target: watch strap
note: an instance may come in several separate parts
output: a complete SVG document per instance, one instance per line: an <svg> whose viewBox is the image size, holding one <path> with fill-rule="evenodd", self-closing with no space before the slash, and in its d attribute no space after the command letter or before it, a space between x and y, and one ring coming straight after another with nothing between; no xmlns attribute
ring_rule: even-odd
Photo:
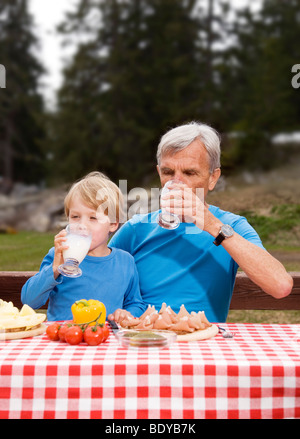
<svg viewBox="0 0 300 439"><path fill-rule="evenodd" d="M224 234L220 233L219 234L215 239L213 242L213 245L214 243L217 247L218 246L222 243L225 238Z"/></svg>

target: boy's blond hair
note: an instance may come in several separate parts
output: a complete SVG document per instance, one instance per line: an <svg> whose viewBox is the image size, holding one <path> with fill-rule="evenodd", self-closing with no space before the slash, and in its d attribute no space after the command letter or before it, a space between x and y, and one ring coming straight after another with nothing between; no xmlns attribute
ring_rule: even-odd
<svg viewBox="0 0 300 439"><path fill-rule="evenodd" d="M105 213L103 214L108 215L111 223L119 223L122 217L123 211L123 195L118 186L102 173L98 172L91 172L82 179L72 185L72 186L64 200L65 213L67 217L69 217L70 205L75 195L79 195L84 203L97 211L99 208Z"/></svg>

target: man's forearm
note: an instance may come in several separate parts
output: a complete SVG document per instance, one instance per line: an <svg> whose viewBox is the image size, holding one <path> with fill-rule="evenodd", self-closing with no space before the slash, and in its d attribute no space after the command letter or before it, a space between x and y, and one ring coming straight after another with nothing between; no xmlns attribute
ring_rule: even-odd
<svg viewBox="0 0 300 439"><path fill-rule="evenodd" d="M293 279L286 271L283 265L265 250L250 242L235 232L232 237L224 240L221 244L236 262L243 271L247 274L250 279L264 290L268 294L276 298L281 298L287 296L291 292L293 285ZM211 222L207 231L215 237L218 235L222 223L218 220Z"/></svg>
<svg viewBox="0 0 300 439"><path fill-rule="evenodd" d="M237 263L242 270L247 274L249 278L263 289L267 293L276 298L282 298L287 296L291 292L293 285L293 279L286 271L283 265L269 253L265 250L248 241L236 233L231 238L224 240L222 244L223 246Z"/></svg>
<svg viewBox="0 0 300 439"><path fill-rule="evenodd" d="M223 240L222 245L231 256L252 281L262 288L266 293L276 298L286 297L291 292L293 285L293 279L286 271L283 265L269 253L265 250L250 242L235 232L232 237ZM205 230L213 236L217 236L223 223L211 214L207 214L205 225Z"/></svg>

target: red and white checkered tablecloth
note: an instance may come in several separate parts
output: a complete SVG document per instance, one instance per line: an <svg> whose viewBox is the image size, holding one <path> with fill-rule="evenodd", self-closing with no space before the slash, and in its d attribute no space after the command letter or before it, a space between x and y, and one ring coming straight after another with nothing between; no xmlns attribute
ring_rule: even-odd
<svg viewBox="0 0 300 439"><path fill-rule="evenodd" d="M147 419L258 418L300 418L300 325L238 324L222 325L237 333L234 339L224 339L219 333L214 339L189 343L179 341L166 350L130 350L119 346L112 333L107 342L97 347L92 347L85 344L73 346L60 342L50 342L45 335L28 339L0 342L0 418L47 418Z"/></svg>

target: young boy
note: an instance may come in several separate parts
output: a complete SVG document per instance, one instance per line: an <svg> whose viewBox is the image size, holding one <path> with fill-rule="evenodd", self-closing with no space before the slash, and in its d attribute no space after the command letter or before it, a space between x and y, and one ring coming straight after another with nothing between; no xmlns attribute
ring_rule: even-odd
<svg viewBox="0 0 300 439"><path fill-rule="evenodd" d="M104 303L108 315L114 313L113 317L117 320L123 318L128 314L138 317L143 313L146 307L140 295L138 274L133 257L125 251L107 246L109 234L117 230L122 209L122 194L118 187L104 175L98 172L93 172L72 186L65 199L64 206L69 223L79 223L87 227L92 233L92 241L88 254L80 265L82 276L74 279L62 276L58 271L58 266L64 263L63 252L66 248L66 231L63 230L55 236L54 245L45 257L37 274L28 280L21 290L21 301L36 309L42 306L49 300L47 316L49 321L67 320L72 319L71 307L74 302L83 298L88 299L97 299Z"/></svg>

